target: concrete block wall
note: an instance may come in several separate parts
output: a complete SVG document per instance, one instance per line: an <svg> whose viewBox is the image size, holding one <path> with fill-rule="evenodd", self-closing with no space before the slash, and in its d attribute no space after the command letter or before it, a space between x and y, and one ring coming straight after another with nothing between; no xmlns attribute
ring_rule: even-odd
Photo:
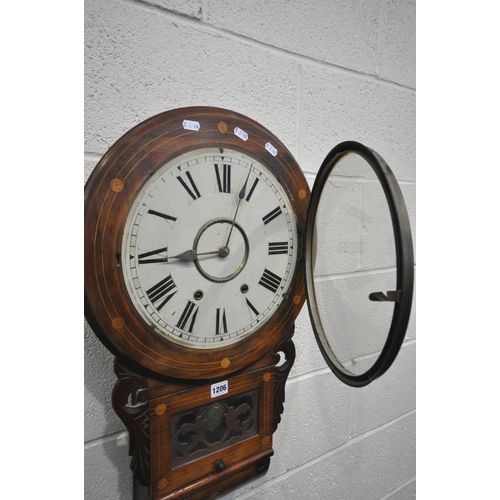
<svg viewBox="0 0 500 500"><path fill-rule="evenodd" d="M294 154L311 186L324 157L338 143L347 139L362 142L382 155L398 178L408 207L415 243L415 101L415 2L410 0L276 0L272 1L186 0L85 0L85 180L102 155L122 134L143 120L168 109L196 105L218 106L246 114L274 132ZM415 497L415 404L415 307L400 355L387 373L366 388L354 389L344 385L330 372L318 350L305 306L296 323L295 342L298 354L286 388L285 409L280 426L273 437L275 453L268 474L225 496L229 500L334 499L343 500L407 499ZM113 358L85 324L85 500L132 499L132 478L129 465L127 432L111 408L110 395L115 379L112 369ZM370 198L369 182L362 183L365 200Z"/></svg>

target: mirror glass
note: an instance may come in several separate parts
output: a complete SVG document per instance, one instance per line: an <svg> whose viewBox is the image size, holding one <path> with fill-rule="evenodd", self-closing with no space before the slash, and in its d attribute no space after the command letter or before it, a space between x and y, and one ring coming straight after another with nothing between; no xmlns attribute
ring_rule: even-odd
<svg viewBox="0 0 500 500"><path fill-rule="evenodd" d="M315 255L313 277L315 302L321 325L317 325L323 346L327 351L330 358L340 369L349 375L361 375L371 368L380 355L388 336L394 310L394 302L370 300L369 295L375 292L382 292L386 295L388 291L396 290L396 252L394 234L389 206L381 184L369 163L356 153L350 152L341 157L330 172L322 192L317 211L313 251Z"/></svg>

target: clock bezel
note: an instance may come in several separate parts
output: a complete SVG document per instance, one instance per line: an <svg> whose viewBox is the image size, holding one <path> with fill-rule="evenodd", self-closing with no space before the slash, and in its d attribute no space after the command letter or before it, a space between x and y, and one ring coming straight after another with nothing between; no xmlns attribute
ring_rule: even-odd
<svg viewBox="0 0 500 500"><path fill-rule="evenodd" d="M414 259L411 229L407 208L399 185L391 169L385 161L377 152L362 144L354 141L346 141L334 147L325 158L319 170L312 190L310 204L308 211L305 256L306 254L306 280L307 302L312 328L322 355L331 370L342 382L353 387L362 387L368 385L386 372L391 366L398 354L404 340L411 313L414 282ZM336 165L345 155L355 153L365 160L375 173L383 189L392 223L396 257L396 291L392 292L392 298L385 296L378 298L370 296L379 296L380 292L370 295L369 300L386 300L394 302L393 314L384 345L377 360L363 373L355 375L342 365L329 343L321 320L314 287L315 237L317 213L323 189Z"/></svg>
<svg viewBox="0 0 500 500"><path fill-rule="evenodd" d="M275 135L253 120L233 111L210 107L179 108L159 114L141 123L122 136L102 158L90 176L85 189L85 316L97 336L113 354L136 370L178 378L207 379L225 375L243 368L259 358L280 342L300 311L305 300L305 283L304 260L299 248L296 265L287 296L273 316L257 331L234 344L213 349L198 350L171 342L146 323L130 299L119 262L123 233L129 209L147 180L165 163L192 150L215 147L235 150L252 157L265 165L278 180L288 196L296 222L299 247L305 230L310 191L301 169L289 151ZM186 129L183 125L184 120L200 123L199 130ZM236 128L249 134L246 141L234 133ZM268 142L278 151L275 156L266 149Z"/></svg>

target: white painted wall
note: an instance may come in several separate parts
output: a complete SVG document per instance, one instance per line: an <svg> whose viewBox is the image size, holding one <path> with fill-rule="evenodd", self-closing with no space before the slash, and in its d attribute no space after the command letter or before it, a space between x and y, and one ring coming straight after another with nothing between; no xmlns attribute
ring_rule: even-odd
<svg viewBox="0 0 500 500"><path fill-rule="evenodd" d="M389 164L400 183L407 204L415 239L415 2L383 0L256 0L251 2L220 0L85 0L85 179L107 149L125 132L148 117L173 108L195 105L218 106L246 114L274 132L294 154L311 185L322 161L334 145L345 140L357 140L378 151ZM365 389L351 389L330 374L315 342L305 307L296 322L297 359L287 384L285 409L281 424L273 437L275 454L267 475L227 495L227 499L289 500L302 499L370 500L375 499L404 500L415 497L415 309L400 356L386 374ZM129 469L128 438L123 425L111 409L110 396L115 379L112 369L113 358L85 325L85 496L86 500L132 499L132 476Z"/></svg>

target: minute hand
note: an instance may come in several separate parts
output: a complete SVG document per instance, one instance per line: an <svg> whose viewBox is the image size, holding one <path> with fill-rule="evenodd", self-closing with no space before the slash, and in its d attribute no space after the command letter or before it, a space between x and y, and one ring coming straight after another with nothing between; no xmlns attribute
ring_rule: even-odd
<svg viewBox="0 0 500 500"><path fill-rule="evenodd" d="M246 192L246 189L251 171L252 169L252 165L251 165L246 179L244 184L242 188L239 193L239 198L238 203L236 209L235 215L233 219L228 237L226 244L226 247L228 247L234 226L237 216L241 201L245 196Z"/></svg>

